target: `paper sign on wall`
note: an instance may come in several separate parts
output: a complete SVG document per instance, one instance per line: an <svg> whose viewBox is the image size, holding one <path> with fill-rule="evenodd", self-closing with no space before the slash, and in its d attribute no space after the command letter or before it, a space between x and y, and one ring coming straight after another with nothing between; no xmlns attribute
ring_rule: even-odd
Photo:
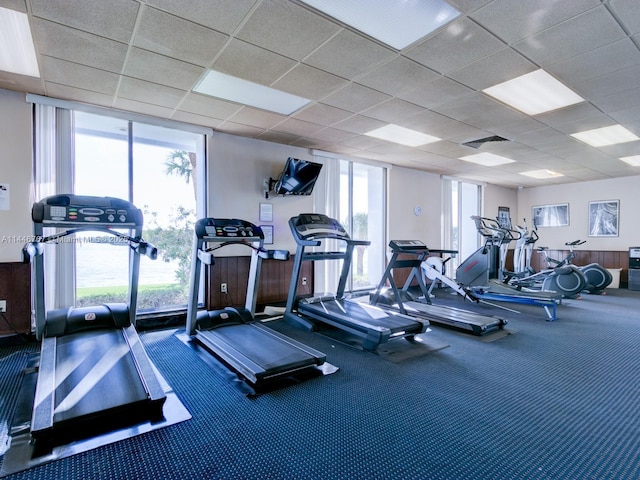
<svg viewBox="0 0 640 480"><path fill-rule="evenodd" d="M0 184L0 210L9 210L10 208L10 199L9 184Z"/></svg>

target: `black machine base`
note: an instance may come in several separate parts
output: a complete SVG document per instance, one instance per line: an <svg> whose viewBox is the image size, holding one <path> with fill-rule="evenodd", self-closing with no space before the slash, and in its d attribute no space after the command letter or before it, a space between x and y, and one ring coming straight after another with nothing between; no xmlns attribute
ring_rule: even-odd
<svg viewBox="0 0 640 480"><path fill-rule="evenodd" d="M402 304L408 315L423 318L433 323L446 327L468 332L478 336L487 334L503 328L508 324L508 320L501 317L487 315L459 308L448 306L437 305L408 297L409 299L403 301ZM395 301L395 295L391 288L387 288L378 293L377 300L377 304L385 307L398 309L398 305Z"/></svg>
<svg viewBox="0 0 640 480"><path fill-rule="evenodd" d="M153 421L144 414L136 420L132 418L125 424L120 425L112 424L110 429L104 425L90 434L85 430L78 431L76 437L70 431L61 436L55 436L47 440L35 440L30 431L30 424L38 372L39 354L33 354L23 374L15 411L10 430L9 448L5 454L0 472L0 478L41 465L135 436L182 422L190 419L191 415L165 380L156 369L156 375L162 386L166 397L162 410L163 417Z"/></svg>
<svg viewBox="0 0 640 480"><path fill-rule="evenodd" d="M360 344L365 351L375 352L379 345L394 339L403 338L411 339L416 335L426 332L429 325L427 320L416 319L400 313L385 311L377 307L349 299L341 300L330 297L317 297L301 300L297 306L297 312L285 313L284 319L289 323L304 327L309 330L317 330L324 326L328 326L341 330L347 334L360 339Z"/></svg>

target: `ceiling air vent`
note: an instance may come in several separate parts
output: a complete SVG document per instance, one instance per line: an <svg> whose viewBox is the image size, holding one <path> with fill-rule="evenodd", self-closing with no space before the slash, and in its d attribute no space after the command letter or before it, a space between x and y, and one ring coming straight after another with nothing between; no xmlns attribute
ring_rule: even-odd
<svg viewBox="0 0 640 480"><path fill-rule="evenodd" d="M484 144L490 142L496 142L509 141L508 139L498 136L491 136L467 142L463 143L462 145L470 147L477 149L481 147Z"/></svg>

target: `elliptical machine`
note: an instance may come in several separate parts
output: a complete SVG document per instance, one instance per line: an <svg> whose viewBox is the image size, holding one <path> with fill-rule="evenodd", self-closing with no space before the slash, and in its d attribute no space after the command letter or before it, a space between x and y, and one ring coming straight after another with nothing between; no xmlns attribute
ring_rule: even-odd
<svg viewBox="0 0 640 480"><path fill-rule="evenodd" d="M613 279L612 274L608 270L597 263L591 263L587 265L576 267L585 275L587 282L584 291L591 294L606 294L605 288L612 283ZM564 244L569 247L569 254L562 260L553 259L546 255L546 260L549 265L553 264L556 268L570 265L573 266L571 262L577 255L574 251L574 247L586 243L584 240L577 240L570 242Z"/></svg>
<svg viewBox="0 0 640 480"><path fill-rule="evenodd" d="M588 283L585 276L575 265L567 265L530 274L527 270L521 273L509 272L505 267L508 248L511 241L520 239L522 234L505 226L501 226L496 220L476 216L472 216L478 231L485 239L485 250L495 245L499 246L499 257L498 280L517 289L525 292L530 291L543 291L556 292L567 298L578 298Z"/></svg>
<svg viewBox="0 0 640 480"><path fill-rule="evenodd" d="M519 234L519 238L517 238L513 256L514 272L522 275L523 273L531 275L536 273L535 269L531 266L531 260L534 246L539 238L535 226L535 222L531 232L527 228L526 219L523 219L523 226L517 225L516 229Z"/></svg>

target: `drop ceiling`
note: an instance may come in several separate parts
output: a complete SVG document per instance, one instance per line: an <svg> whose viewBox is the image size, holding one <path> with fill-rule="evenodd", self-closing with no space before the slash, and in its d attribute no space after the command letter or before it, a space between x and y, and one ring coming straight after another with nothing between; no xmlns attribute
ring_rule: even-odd
<svg viewBox="0 0 640 480"><path fill-rule="evenodd" d="M35 78L0 71L0 88L44 95L211 127L217 131L300 147L318 149L511 188L556 184L638 175L640 170L618 159L640 154L640 140L596 149L571 137L571 133L619 124L640 137L640 3L636 0L448 0L462 14L444 27L398 51L294 0L0 0L0 6L27 13L35 42L41 78ZM481 90L542 68L586 100L553 112L530 116L490 98ZM192 91L208 68L312 100L308 105L288 116L198 94ZM442 139L419 147L409 147L363 135L388 123L408 128ZM516 160L493 168L462 161L460 157L484 152ZM520 172L548 169L564 176L547 179L528 178ZM475 142L495 135L506 141Z"/></svg>

